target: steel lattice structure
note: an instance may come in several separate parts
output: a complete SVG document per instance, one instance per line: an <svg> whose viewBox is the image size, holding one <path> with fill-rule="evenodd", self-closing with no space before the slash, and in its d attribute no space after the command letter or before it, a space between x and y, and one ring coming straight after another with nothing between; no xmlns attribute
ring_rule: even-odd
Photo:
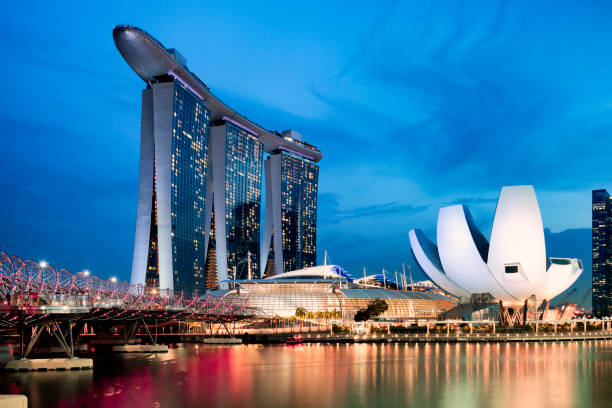
<svg viewBox="0 0 612 408"><path fill-rule="evenodd" d="M214 298L210 296L188 298L181 292L176 293L170 290L147 291L142 284L134 285L127 282L120 282L113 279L103 280L96 276L88 276L82 272L74 274L65 269L56 269L49 265L42 266L30 260L25 261L16 256L10 256L0 250L0 303L5 312L26 308L34 313L38 310L43 311L50 308L78 308L87 313L99 312L110 309L119 311L123 314L130 312L142 315L148 312L165 312L173 316L181 315L184 320L188 315L195 318L208 317L223 317L233 319L245 318L254 315L252 310L234 299ZM109 317L108 311L104 317Z"/></svg>

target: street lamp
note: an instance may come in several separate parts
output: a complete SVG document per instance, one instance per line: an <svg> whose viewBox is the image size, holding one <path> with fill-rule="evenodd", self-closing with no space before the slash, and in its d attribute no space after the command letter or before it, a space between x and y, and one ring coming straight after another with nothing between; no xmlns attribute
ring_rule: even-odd
<svg viewBox="0 0 612 408"><path fill-rule="evenodd" d="M83 271L82 274L87 277L88 276L90 275L90 271L86 269L86 270Z"/></svg>
<svg viewBox="0 0 612 408"><path fill-rule="evenodd" d="M48 266L48 263L45 261L43 260L39 262L39 266L42 268L44 268Z"/></svg>
<svg viewBox="0 0 612 408"><path fill-rule="evenodd" d="M117 278L116 277L112 277L111 276L110 281L114 283L117 282Z"/></svg>

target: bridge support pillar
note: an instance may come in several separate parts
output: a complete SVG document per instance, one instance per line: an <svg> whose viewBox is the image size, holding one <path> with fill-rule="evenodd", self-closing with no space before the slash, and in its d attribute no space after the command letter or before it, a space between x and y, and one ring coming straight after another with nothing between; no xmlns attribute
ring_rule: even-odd
<svg viewBox="0 0 612 408"><path fill-rule="evenodd" d="M142 324L150 338L153 345L157 345L156 338L155 340L151 333L149 329L144 320L144 318L141 318Z"/></svg>
<svg viewBox="0 0 612 408"><path fill-rule="evenodd" d="M123 328L123 333L124 345L126 345L133 340L137 332L140 325L140 320L135 320L131 326L127 325L124 321Z"/></svg>
<svg viewBox="0 0 612 408"><path fill-rule="evenodd" d="M54 335L70 359L74 357L74 350L72 340L72 327L71 320L69 320L68 325L68 332L70 336L70 344L67 343L66 337L62 331L60 327L58 322L51 322L51 328Z"/></svg>

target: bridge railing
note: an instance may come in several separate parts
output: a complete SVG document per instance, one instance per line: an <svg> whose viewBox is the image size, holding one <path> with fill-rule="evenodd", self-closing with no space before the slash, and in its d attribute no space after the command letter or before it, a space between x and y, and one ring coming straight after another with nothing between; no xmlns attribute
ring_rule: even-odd
<svg viewBox="0 0 612 408"><path fill-rule="evenodd" d="M83 272L72 274L66 269L58 270L49 265L41 265L30 260L24 261L16 256L10 256L0 250L0 304L15 306L64 306L122 308L144 310L168 310L211 315L233 315L250 313L247 305L238 303L237 297L233 299L206 297L186 297L183 292L174 292L168 289L156 290L147 289L141 284L134 285L127 282L119 282L114 279L103 280L96 276L89 276Z"/></svg>

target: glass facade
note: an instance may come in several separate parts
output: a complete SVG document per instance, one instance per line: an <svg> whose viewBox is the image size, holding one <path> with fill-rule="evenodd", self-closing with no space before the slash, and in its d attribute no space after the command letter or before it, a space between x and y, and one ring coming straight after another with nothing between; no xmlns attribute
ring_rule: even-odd
<svg viewBox="0 0 612 408"><path fill-rule="evenodd" d="M606 190L594 190L592 193L592 252L593 259L592 266L592 303L594 316L608 316L612 315L612 200L609 194Z"/></svg>
<svg viewBox="0 0 612 408"><path fill-rule="evenodd" d="M422 292L382 290L369 290L342 288L343 284L336 281L312 280L314 281L270 281L242 282L238 284L238 290L223 293L223 300L220 306L238 305L253 310L258 317L288 317L295 316L296 308L302 308L309 312L337 312L342 320L352 320L357 311L366 307L374 300L379 298L385 300L390 308L379 317L383 319L438 319L440 315L456 306L456 301L450 298L435 294Z"/></svg>
<svg viewBox="0 0 612 408"><path fill-rule="evenodd" d="M283 260L283 271L290 271L310 267L316 265L316 228L317 206L318 174L318 166L312 161L285 151L281 151L281 178L281 213Z"/></svg>
<svg viewBox="0 0 612 408"><path fill-rule="evenodd" d="M175 292L184 292L188 297L197 292L204 293L205 283L205 251L204 247L205 229L204 221L207 159L207 139L209 123L209 113L202 101L178 82L174 82L174 92L172 117L171 170L171 226L173 282ZM158 248L157 195L154 163L154 176L153 197L146 278L146 285L148 292L159 288Z"/></svg>
<svg viewBox="0 0 612 408"><path fill-rule="evenodd" d="M250 262L251 277L259 276L260 219L263 163L263 145L257 138L246 131L230 123L226 123L225 191L225 209L228 279L248 279Z"/></svg>
<svg viewBox="0 0 612 408"><path fill-rule="evenodd" d="M217 262L216 254L215 225L214 210L213 208L211 223L210 228L208 248L206 258L206 289L213 289L218 287Z"/></svg>
<svg viewBox="0 0 612 408"><path fill-rule="evenodd" d="M145 283L147 294L159 289L159 264L158 241L158 229L156 189L155 164L155 160L154 163L152 197L152 205L150 221L149 246L148 251Z"/></svg>

